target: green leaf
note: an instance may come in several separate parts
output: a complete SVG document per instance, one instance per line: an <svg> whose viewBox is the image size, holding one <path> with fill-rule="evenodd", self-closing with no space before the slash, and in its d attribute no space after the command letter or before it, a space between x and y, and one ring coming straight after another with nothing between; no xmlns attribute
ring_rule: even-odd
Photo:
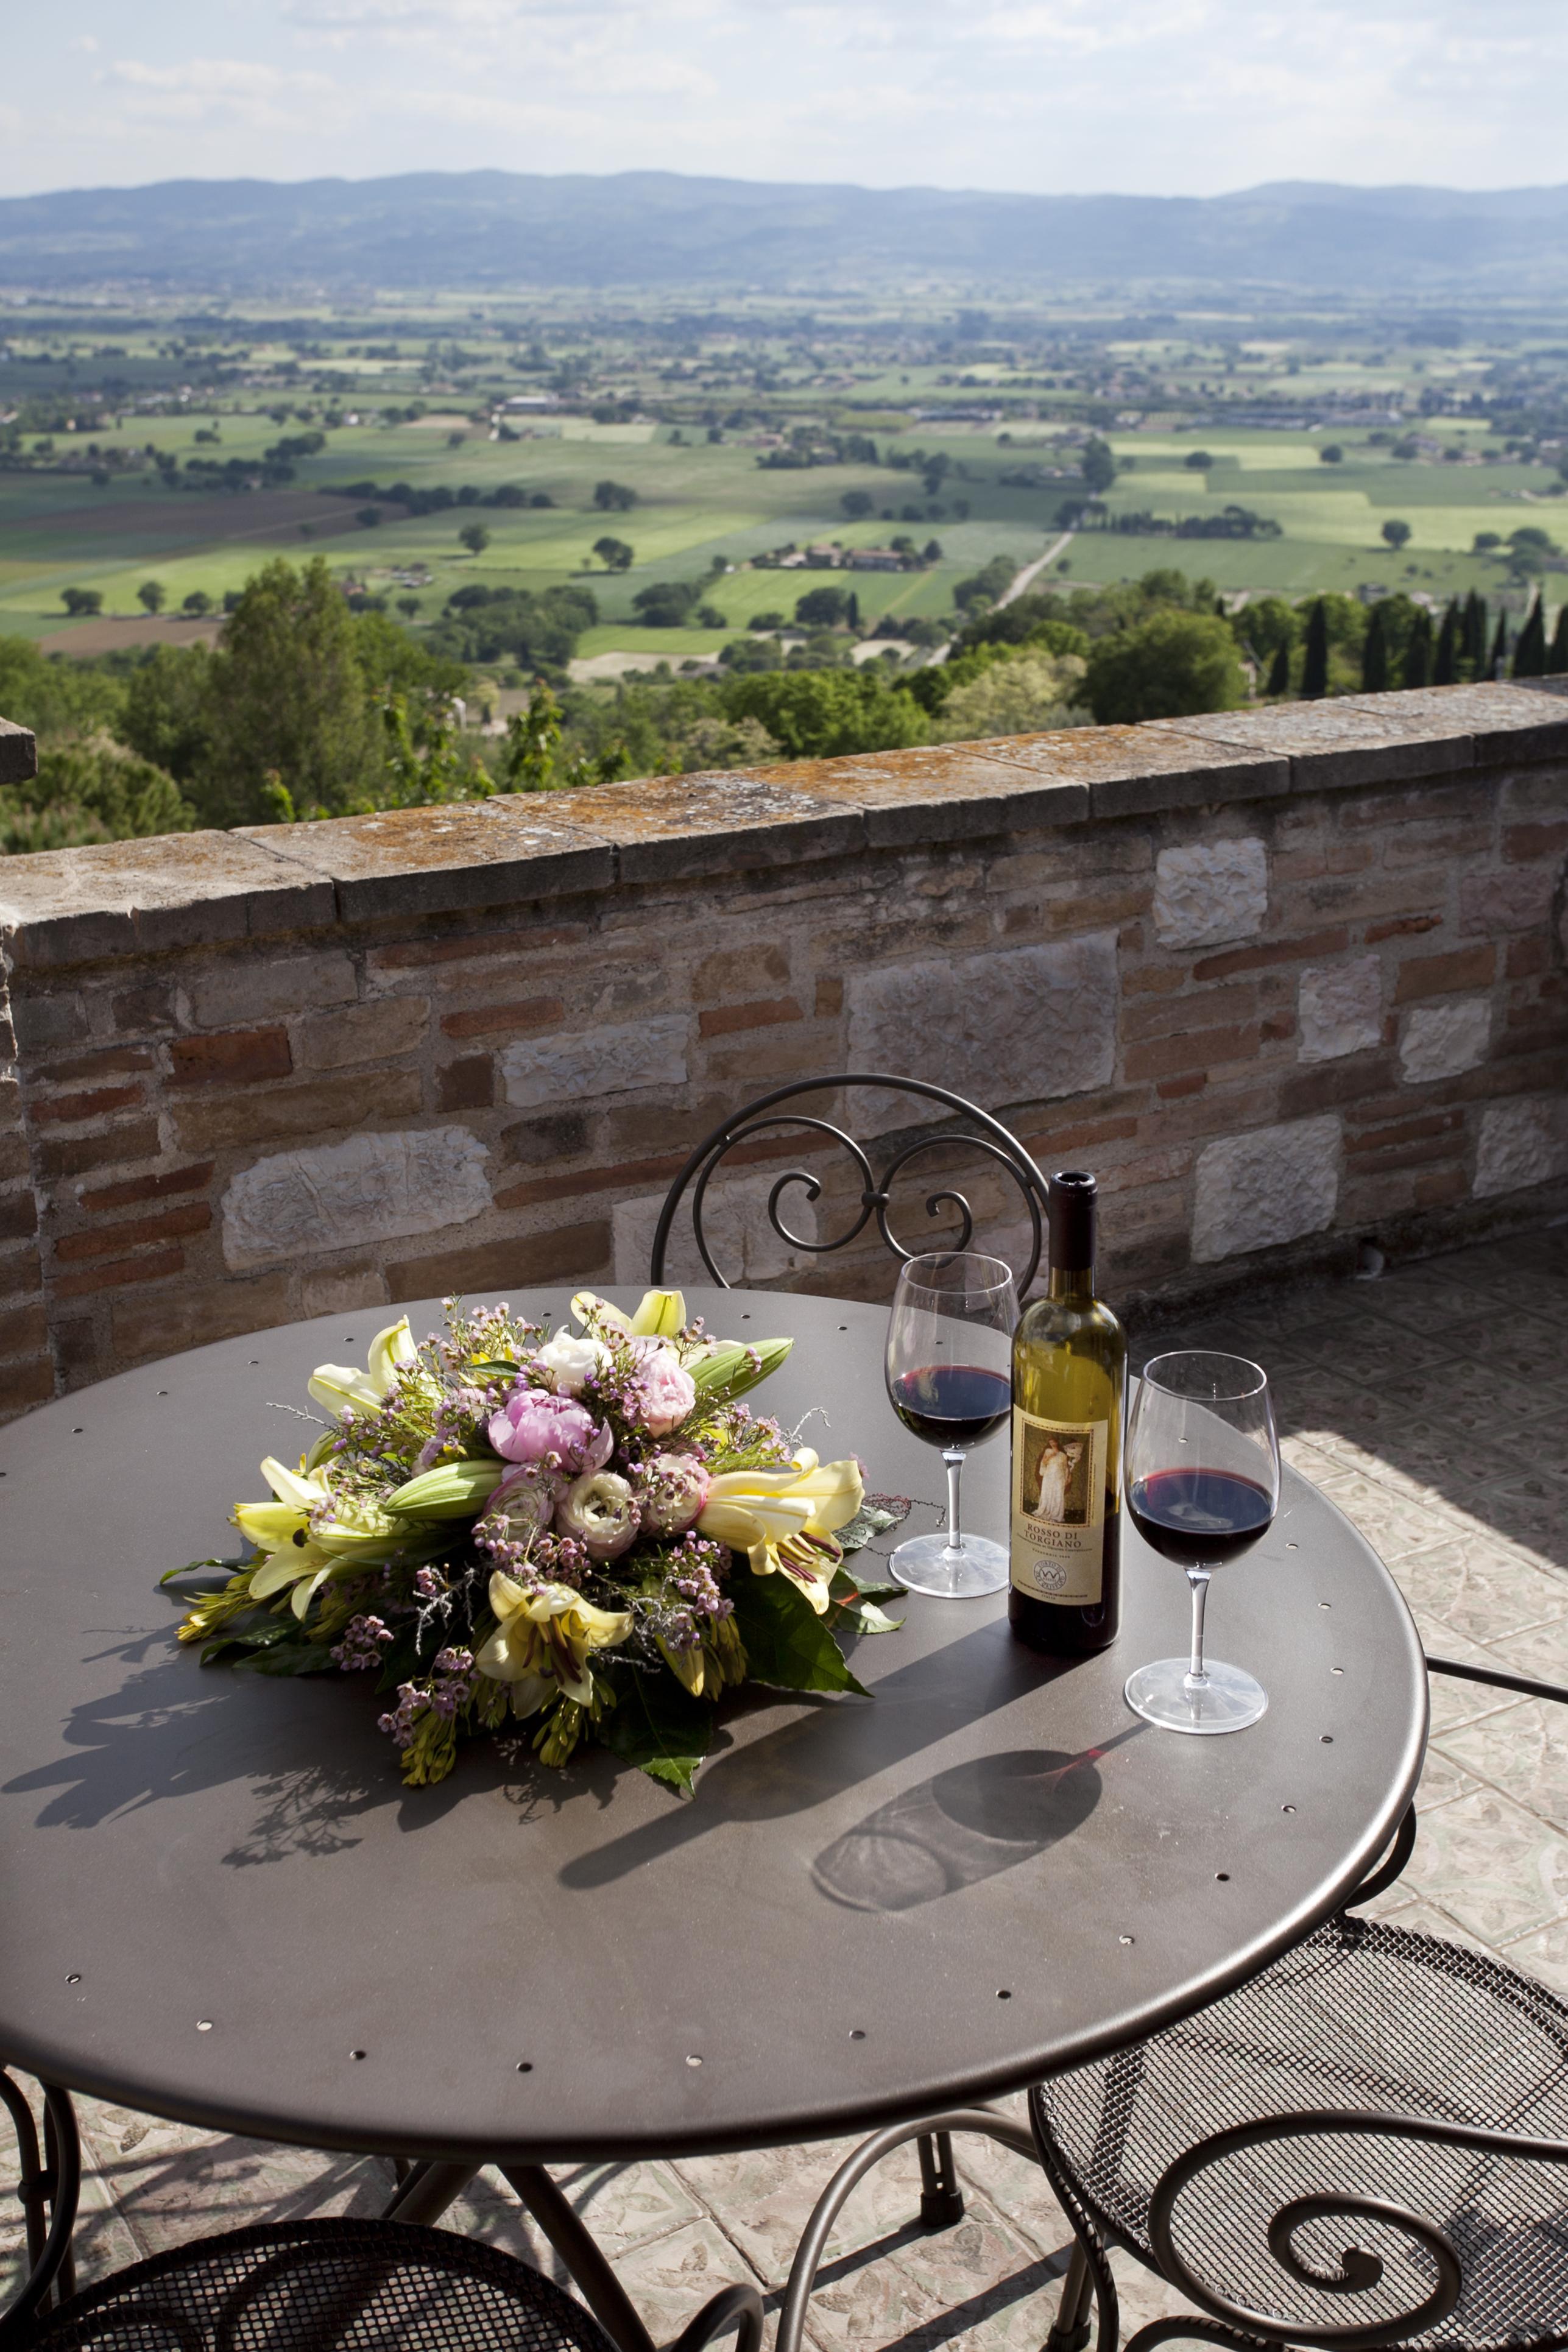
<svg viewBox="0 0 1568 2352"><path fill-rule="evenodd" d="M335 1664L326 1644L303 1643L296 1641L261 1648L232 1661L234 1670L274 1675L306 1675L337 1671Z"/></svg>
<svg viewBox="0 0 1568 2352"><path fill-rule="evenodd" d="M517 1363L509 1360L492 1359L474 1359L464 1369L474 1374L491 1377L515 1377L521 1369Z"/></svg>
<svg viewBox="0 0 1568 2352"><path fill-rule="evenodd" d="M863 1547L874 1536L900 1524L910 1507L907 1503L901 1511L887 1508L885 1499L868 1499L853 1519L836 1532L837 1540L847 1554Z"/></svg>
<svg viewBox="0 0 1568 2352"><path fill-rule="evenodd" d="M737 1627L747 1654L749 1677L779 1687L801 1691L847 1692L869 1696L851 1672L826 1621L816 1615L796 1586L782 1573L759 1578L738 1565L729 1586Z"/></svg>
<svg viewBox="0 0 1568 2352"><path fill-rule="evenodd" d="M691 1796L696 1773L711 1744L715 1730L712 1706L691 1696L672 1675L664 1670L634 1668L614 1679L618 1703L598 1727L598 1736L616 1754L684 1796Z"/></svg>
<svg viewBox="0 0 1568 2352"><path fill-rule="evenodd" d="M174 1579L194 1575L200 1575L206 1571L221 1571L225 1581L251 1564L252 1555L229 1558L209 1558L169 1569L158 1580L159 1589L166 1589Z"/></svg>

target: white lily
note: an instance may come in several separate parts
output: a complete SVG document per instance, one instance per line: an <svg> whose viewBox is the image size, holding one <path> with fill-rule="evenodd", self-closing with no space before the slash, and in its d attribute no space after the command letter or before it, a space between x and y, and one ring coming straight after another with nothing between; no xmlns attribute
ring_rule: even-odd
<svg viewBox="0 0 1568 2352"><path fill-rule="evenodd" d="M481 1674L510 1685L511 1711L519 1718L532 1715L557 1691L585 1706L593 1700L593 1681L588 1661L595 1651L618 1646L630 1634L632 1613L600 1610L570 1587L550 1584L532 1593L499 1570L490 1578L489 1602L498 1621L497 1630L480 1650L476 1662Z"/></svg>
<svg viewBox="0 0 1568 2352"><path fill-rule="evenodd" d="M621 1309L587 1290L574 1295L571 1310L585 1327L595 1320L612 1326L626 1336L668 1338L679 1331L688 1321L682 1291L677 1288L658 1288L647 1291L635 1312L629 1317Z"/></svg>
<svg viewBox="0 0 1568 2352"><path fill-rule="evenodd" d="M269 1456L259 1466L276 1499L270 1503L238 1505L231 1514L232 1521L264 1557L251 1570L250 1591L255 1600L265 1601L291 1585L294 1613L302 1619L316 1591L334 1572L343 1573L371 1564L368 1555L385 1549L406 1532L396 1519L374 1508L357 1507L352 1523L319 1516L334 1499L321 1474L293 1470Z"/></svg>
<svg viewBox="0 0 1568 2352"><path fill-rule="evenodd" d="M858 1462L851 1458L822 1465L813 1449L802 1448L787 1470L721 1472L711 1479L705 1505L696 1522L698 1532L747 1554L753 1573L761 1575L782 1571L797 1586L818 1615L826 1612L832 1575L843 1556L833 1533L855 1517L865 1496Z"/></svg>
<svg viewBox="0 0 1568 2352"><path fill-rule="evenodd" d="M341 1418L345 1409L375 1410L390 1392L401 1370L417 1360L417 1350L406 1316L377 1334L369 1349L366 1370L327 1364L319 1366L307 1385L313 1401Z"/></svg>

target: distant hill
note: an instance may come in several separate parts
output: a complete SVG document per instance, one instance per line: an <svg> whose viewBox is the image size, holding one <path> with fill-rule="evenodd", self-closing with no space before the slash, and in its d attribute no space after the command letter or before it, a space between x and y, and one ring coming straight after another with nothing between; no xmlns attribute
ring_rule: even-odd
<svg viewBox="0 0 1568 2352"><path fill-rule="evenodd" d="M1425 299L1473 288L1542 293L1568 282L1568 185L1476 194L1415 186L1371 189L1285 182L1212 199L1037 195L754 183L658 173L550 176L485 171L298 183L185 181L0 200L0 287L74 289L110 284L168 292L251 294L289 289L655 286L808 292L852 284L940 280L980 292L1205 286L1296 293L1400 289Z"/></svg>

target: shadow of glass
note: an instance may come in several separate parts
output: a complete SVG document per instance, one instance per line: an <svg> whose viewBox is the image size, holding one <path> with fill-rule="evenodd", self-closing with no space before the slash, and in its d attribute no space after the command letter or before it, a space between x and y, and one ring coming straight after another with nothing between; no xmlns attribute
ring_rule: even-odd
<svg viewBox="0 0 1568 2352"><path fill-rule="evenodd" d="M825 1849L813 1864L813 1880L821 1893L851 1908L886 1912L905 1911L1015 1867L1069 1836L1093 1814L1102 1787L1097 1748L1076 1755L1052 1750L1009 1750L967 1761L900 1793Z"/></svg>

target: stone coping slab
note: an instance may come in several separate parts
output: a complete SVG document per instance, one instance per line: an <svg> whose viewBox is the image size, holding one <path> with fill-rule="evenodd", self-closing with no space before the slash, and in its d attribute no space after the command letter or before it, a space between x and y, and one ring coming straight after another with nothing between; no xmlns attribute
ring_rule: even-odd
<svg viewBox="0 0 1568 2352"><path fill-rule="evenodd" d="M310 870L335 894L338 912L350 920L398 913L433 913L613 886L616 877L613 851L605 837L579 827L562 810L562 803L585 797L574 794L542 798L531 795L431 807L413 808L320 822L247 828L237 836Z"/></svg>
<svg viewBox="0 0 1568 2352"><path fill-rule="evenodd" d="M10 856L0 868L0 930L9 933L8 949L16 961L37 966L65 965L118 954L183 948L331 923L337 914L331 879L239 834L212 830Z"/></svg>
<svg viewBox="0 0 1568 2352"><path fill-rule="evenodd" d="M37 739L31 730L0 718L0 786L28 781L37 773Z"/></svg>
<svg viewBox="0 0 1568 2352"><path fill-rule="evenodd" d="M143 840L12 857L0 876L0 926L17 961L45 966L326 926L337 920L431 914L851 855L867 848L895 847L1286 795L1293 790L1442 778L1498 761L1568 758L1568 681L1551 680L1411 690L1109 727L1079 727L1029 736L588 787L566 793ZM0 763L35 757L29 731L0 723Z"/></svg>

